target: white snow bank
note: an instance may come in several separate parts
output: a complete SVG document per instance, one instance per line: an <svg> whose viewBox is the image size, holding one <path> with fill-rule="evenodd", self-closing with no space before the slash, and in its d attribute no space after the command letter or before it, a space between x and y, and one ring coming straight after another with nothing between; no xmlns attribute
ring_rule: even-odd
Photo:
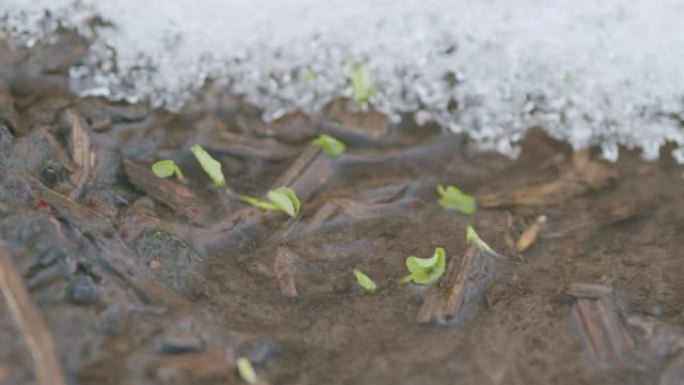
<svg viewBox="0 0 684 385"><path fill-rule="evenodd" d="M372 68L376 86L371 105L395 118L399 112L414 112L418 121L434 120L456 132L465 132L482 144L515 155L515 144L529 127L541 126L554 137L568 141L577 147L600 143L607 158L617 159L619 144L643 149L644 158L657 158L660 147L668 141L678 143L674 155L684 164L684 41L684 3L680 0L399 0L174 0L79 0L1 0L0 23L17 42L30 43L48 37L58 24L78 28L84 35L97 36L86 65L72 69L73 85L80 93L130 99L145 98L160 106L177 110L208 77L223 83L265 110L265 119L275 118L297 107L311 113L335 97L352 94L348 75L355 64L366 63ZM96 14L112 23L113 27L88 30L85 21Z"/></svg>

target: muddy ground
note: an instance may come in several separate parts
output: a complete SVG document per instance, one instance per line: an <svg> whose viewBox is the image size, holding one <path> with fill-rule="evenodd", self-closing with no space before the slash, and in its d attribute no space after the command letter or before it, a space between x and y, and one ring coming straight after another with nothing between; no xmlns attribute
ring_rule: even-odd
<svg viewBox="0 0 684 385"><path fill-rule="evenodd" d="M535 131L524 140L522 154L516 161L478 150L468 140L431 126L416 127L409 118L394 126L373 112L350 112L343 100L312 119L295 113L271 124L261 123L259 111L210 86L179 114L156 111L143 104L131 105L75 96L67 90L67 69L81 60L88 43L68 33L57 44L20 50L0 47L0 239L0 269L3 298L0 316L0 384L238 384L236 358L248 356L263 384L684 384L684 203L684 169L666 156L655 162L642 162L636 153L623 149L619 163L605 165L591 152L573 153L570 148ZM292 185L303 202L302 214L294 220L281 213L265 213L236 201L212 186L188 149L198 142L220 161L231 189L259 197L275 186ZM439 283L428 289L397 283L406 273L405 258L410 255L429 257L436 247L445 247L449 267ZM452 184L478 198L478 211L470 216L438 206L435 184ZM189 179L185 184L157 178L149 171L154 160L175 159ZM308 144L322 131L348 143L348 152L334 159ZM482 252L466 244L465 227L470 224L500 255ZM547 219L529 248L519 253L515 244L541 214ZM350 271L357 267L375 280L379 289L372 295L361 290Z"/></svg>

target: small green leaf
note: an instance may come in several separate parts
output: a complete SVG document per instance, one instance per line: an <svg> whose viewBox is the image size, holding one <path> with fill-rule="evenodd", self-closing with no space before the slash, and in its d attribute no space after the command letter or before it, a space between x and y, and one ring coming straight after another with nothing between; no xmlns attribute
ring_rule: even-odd
<svg viewBox="0 0 684 385"><path fill-rule="evenodd" d="M363 104L368 103L374 91L374 87L371 70L369 66L365 64L359 64L352 69L351 77L353 93L353 101L358 104Z"/></svg>
<svg viewBox="0 0 684 385"><path fill-rule="evenodd" d="M293 217L297 216L301 208L301 204L294 190L288 187L280 187L266 193L270 201L270 202L244 195L237 194L238 199L251 205L263 210L274 211L282 211ZM229 194L233 196L232 189Z"/></svg>
<svg viewBox="0 0 684 385"><path fill-rule="evenodd" d="M337 157L344 153L346 149L346 145L342 142L328 135L322 134L316 139L312 141L312 144L317 146L321 148L325 153L332 157Z"/></svg>
<svg viewBox="0 0 684 385"><path fill-rule="evenodd" d="M472 227L472 226L468 225L466 231L466 239L467 243L474 243L481 249L479 250L485 251L491 254L497 256L501 256L481 239Z"/></svg>
<svg viewBox="0 0 684 385"><path fill-rule="evenodd" d="M360 286L367 291L371 293L373 293L377 288L377 286L373 280L365 274L359 270L357 269L353 269L353 273L355 276Z"/></svg>
<svg viewBox="0 0 684 385"><path fill-rule="evenodd" d="M172 176L174 173L179 180L183 180L185 179L180 169L173 160L160 160L152 165L152 170L155 175L160 178L166 178Z"/></svg>
<svg viewBox="0 0 684 385"><path fill-rule="evenodd" d="M225 180L221 170L221 164L210 156L200 145L195 145L191 147L192 154L193 153L203 169L217 186L225 186Z"/></svg>
<svg viewBox="0 0 684 385"><path fill-rule="evenodd" d="M238 372L242 380L249 384L256 384L258 380L256 373L249 359L244 357L237 358L237 364Z"/></svg>
<svg viewBox="0 0 684 385"><path fill-rule="evenodd" d="M274 204L281 210L285 212L290 216L295 217L299 213L301 205L299 200L294 190L288 187L280 187L273 190L269 191L267 195L270 201Z"/></svg>
<svg viewBox="0 0 684 385"><path fill-rule="evenodd" d="M433 256L429 258L420 258L413 256L409 256L406 260L406 265L410 273L399 282L403 284L412 281L417 284L424 285L434 282L439 279L445 270L446 264L446 256L443 248L436 248Z"/></svg>
<svg viewBox="0 0 684 385"><path fill-rule="evenodd" d="M449 209L455 209L466 214L473 214L476 210L476 203L473 197L464 193L459 189L453 186L449 186L445 187L441 185L437 185L436 189L440 196L439 203L442 207Z"/></svg>
<svg viewBox="0 0 684 385"><path fill-rule="evenodd" d="M318 76L318 75L316 72L312 71L309 70L304 73L303 78L307 83L311 83L315 82Z"/></svg>

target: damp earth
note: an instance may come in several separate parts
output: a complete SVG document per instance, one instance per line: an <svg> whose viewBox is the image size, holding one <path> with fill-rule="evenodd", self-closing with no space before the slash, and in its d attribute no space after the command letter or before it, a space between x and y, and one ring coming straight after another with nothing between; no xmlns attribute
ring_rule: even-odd
<svg viewBox="0 0 684 385"><path fill-rule="evenodd" d="M381 115L339 99L315 117L294 113L266 125L260 111L209 85L178 114L152 109L144 103L132 104L75 96L68 89L68 68L83 58L88 43L68 32L55 44L23 49L0 48L0 264L3 298L0 315L0 384L238 384L237 358L249 358L261 384L679 384L684 382L684 203L684 169L668 156L647 163L635 152L623 148L618 163L602 162L595 149L577 151L534 130L523 141L521 155L515 160L481 150L466 138L429 125L416 126L409 117L394 125ZM300 198L303 210L296 218L251 207L214 187L189 150L198 143L220 162L228 185L235 192L262 198L273 187L291 186ZM447 268L440 280L428 287L398 283L407 273L405 261L409 255L429 257L438 246L446 250ZM470 216L438 205L437 184L456 186L476 198L478 209ZM334 158L310 144L322 132L347 143L346 153ZM173 159L188 180L158 179L149 166L160 159ZM360 269L378 284L374 294L362 290L351 270ZM484 252L465 239L468 225L497 253Z"/></svg>

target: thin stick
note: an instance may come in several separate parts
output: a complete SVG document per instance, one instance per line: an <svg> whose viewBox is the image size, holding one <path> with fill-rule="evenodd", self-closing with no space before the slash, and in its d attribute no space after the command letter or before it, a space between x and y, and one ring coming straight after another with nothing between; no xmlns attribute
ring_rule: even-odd
<svg viewBox="0 0 684 385"><path fill-rule="evenodd" d="M41 315L35 306L22 279L12 266L8 252L5 247L3 242L0 242L0 288L13 318L23 336L26 345L33 360L37 380L40 385L66 385L66 381L58 360L54 343Z"/></svg>

